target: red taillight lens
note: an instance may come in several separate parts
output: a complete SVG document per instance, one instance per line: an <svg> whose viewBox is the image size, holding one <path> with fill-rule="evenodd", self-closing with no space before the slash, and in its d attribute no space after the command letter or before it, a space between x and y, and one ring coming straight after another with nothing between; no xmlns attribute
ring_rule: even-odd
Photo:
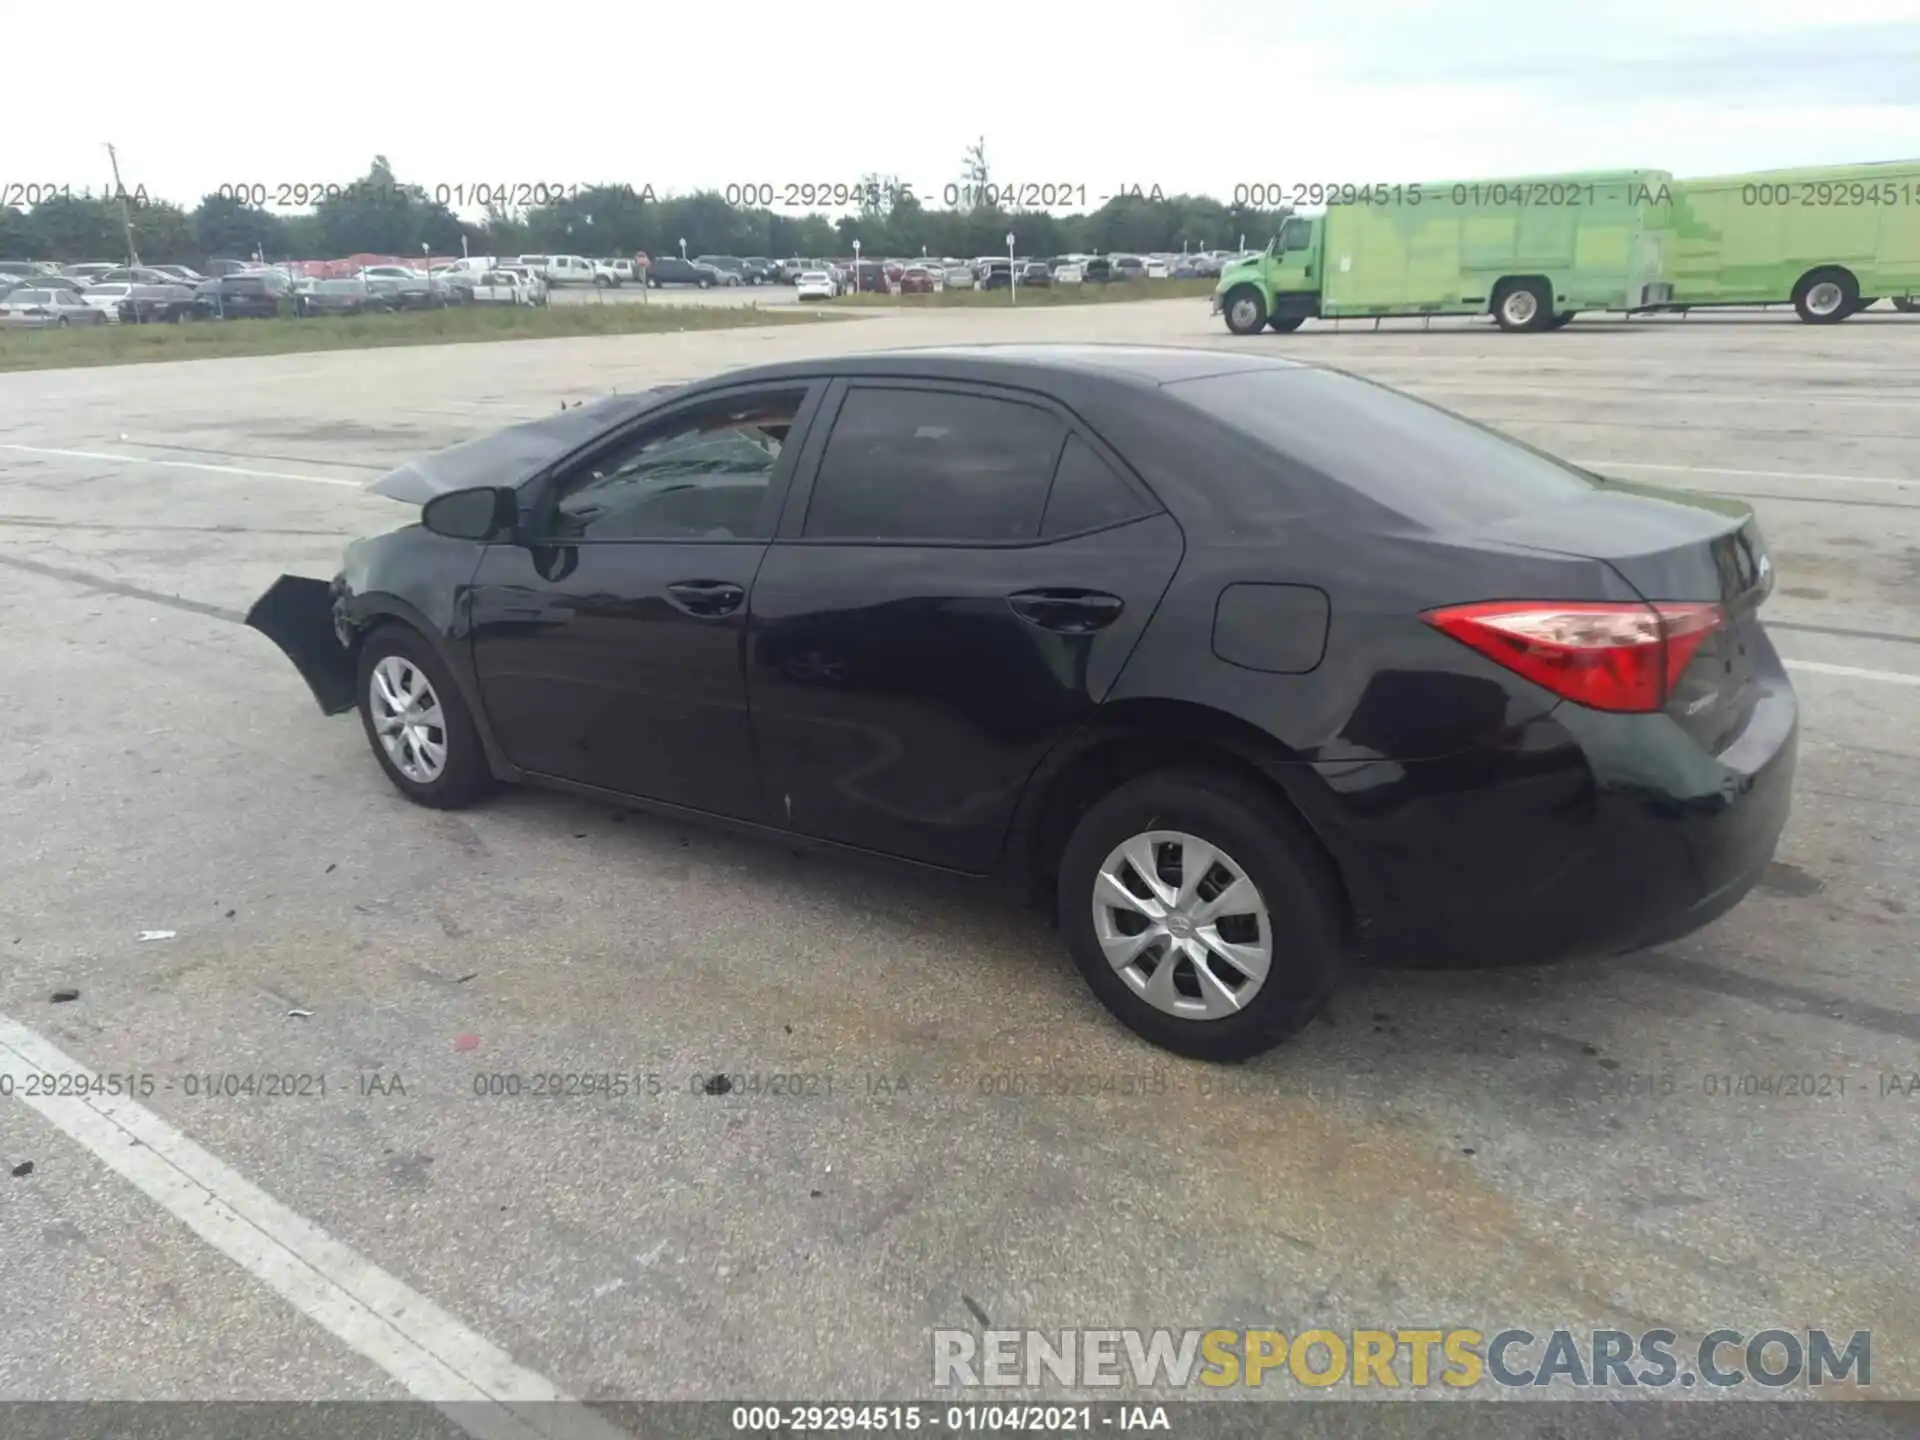
<svg viewBox="0 0 1920 1440"><path fill-rule="evenodd" d="M1440 608L1422 617L1440 630L1517 673L1563 697L1602 711L1651 712L1660 710L1704 639L1724 622L1724 612L1718 604L1662 602L1656 604L1498 601Z"/></svg>

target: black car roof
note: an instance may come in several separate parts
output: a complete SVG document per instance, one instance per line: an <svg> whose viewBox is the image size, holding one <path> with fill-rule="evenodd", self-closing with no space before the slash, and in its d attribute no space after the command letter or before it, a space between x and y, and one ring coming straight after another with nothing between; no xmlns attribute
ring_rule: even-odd
<svg viewBox="0 0 1920 1440"><path fill-rule="evenodd" d="M1049 374L1077 376L1152 387L1207 376L1262 369L1289 370L1321 368L1294 361L1206 348L1115 344L1029 344L1011 343L900 349L772 364L715 377L715 383L729 384L797 376L845 376L854 375L965 379L1032 385Z"/></svg>

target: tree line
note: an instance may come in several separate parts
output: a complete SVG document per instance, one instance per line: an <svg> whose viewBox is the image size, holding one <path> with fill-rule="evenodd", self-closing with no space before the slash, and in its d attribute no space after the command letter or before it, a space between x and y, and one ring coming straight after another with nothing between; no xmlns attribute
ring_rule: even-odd
<svg viewBox="0 0 1920 1440"><path fill-rule="evenodd" d="M312 208L287 213L258 203L264 186L225 185L190 209L134 191L124 198L56 193L28 206L0 206L0 259L122 259L131 246L143 263L203 264L213 258L320 259L362 254L405 255L500 254L553 252L605 256L686 253L779 256L849 255L855 239L869 256L974 255L1004 252L1010 230L1022 255L1194 250L1264 243L1288 211L1228 205L1208 196L1127 193L1083 214L1004 209L997 202L978 146L968 152L967 193L984 203L935 209L878 174L862 178L858 208L846 213L792 215L730 202L720 190L661 196L620 184L571 187L543 204L512 208L495 201L478 221L463 219L422 185L399 182L383 156L358 181L326 189Z"/></svg>

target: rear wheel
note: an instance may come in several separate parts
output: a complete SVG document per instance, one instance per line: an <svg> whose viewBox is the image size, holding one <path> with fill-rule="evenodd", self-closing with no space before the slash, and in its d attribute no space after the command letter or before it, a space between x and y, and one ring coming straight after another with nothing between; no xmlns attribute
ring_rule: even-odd
<svg viewBox="0 0 1920 1440"><path fill-rule="evenodd" d="M1256 334L1266 325L1267 318L1265 302L1259 290L1250 285L1242 285L1229 292L1223 305L1227 326L1232 333L1242 336Z"/></svg>
<svg viewBox="0 0 1920 1440"><path fill-rule="evenodd" d="M1203 771L1163 771L1128 782L1098 801L1079 822L1063 854L1058 877L1059 923L1075 961L1092 990L1122 1023L1159 1046L1197 1059L1241 1061L1273 1047L1311 1018L1345 969L1341 911L1336 884L1314 841L1280 804L1235 781Z"/></svg>
<svg viewBox="0 0 1920 1440"><path fill-rule="evenodd" d="M469 805L489 787L491 778L473 719L455 682L423 636L404 626L390 625L371 634L362 647L358 669L359 705L367 738L387 778L411 801L434 808L453 809Z"/></svg>
<svg viewBox="0 0 1920 1440"><path fill-rule="evenodd" d="M1511 332L1535 331L1546 327L1549 321L1551 298L1544 283L1532 280L1505 282L1494 296L1493 307L1494 318L1501 329Z"/></svg>
<svg viewBox="0 0 1920 1440"><path fill-rule="evenodd" d="M1267 322L1268 328L1276 332L1283 333L1291 332L1300 328L1306 317L1302 316L1276 316L1269 317Z"/></svg>
<svg viewBox="0 0 1920 1440"><path fill-rule="evenodd" d="M1810 272L1800 280L1793 293L1793 303L1802 320L1809 323L1836 323L1845 319L1852 313L1859 299L1857 280L1845 269L1831 268Z"/></svg>

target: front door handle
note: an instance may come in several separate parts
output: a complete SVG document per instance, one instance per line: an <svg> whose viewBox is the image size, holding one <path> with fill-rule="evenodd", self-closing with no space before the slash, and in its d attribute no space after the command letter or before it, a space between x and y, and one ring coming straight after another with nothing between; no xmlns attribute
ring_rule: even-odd
<svg viewBox="0 0 1920 1440"><path fill-rule="evenodd" d="M1120 597L1102 592L1062 587L1037 589L1019 592L1008 597L1008 604L1020 618L1040 628L1064 634L1085 634L1104 628L1119 616L1125 605Z"/></svg>
<svg viewBox="0 0 1920 1440"><path fill-rule="evenodd" d="M697 580L670 583L666 588L670 601L686 613L703 618L721 617L730 614L739 607L746 595L744 588L730 582Z"/></svg>

